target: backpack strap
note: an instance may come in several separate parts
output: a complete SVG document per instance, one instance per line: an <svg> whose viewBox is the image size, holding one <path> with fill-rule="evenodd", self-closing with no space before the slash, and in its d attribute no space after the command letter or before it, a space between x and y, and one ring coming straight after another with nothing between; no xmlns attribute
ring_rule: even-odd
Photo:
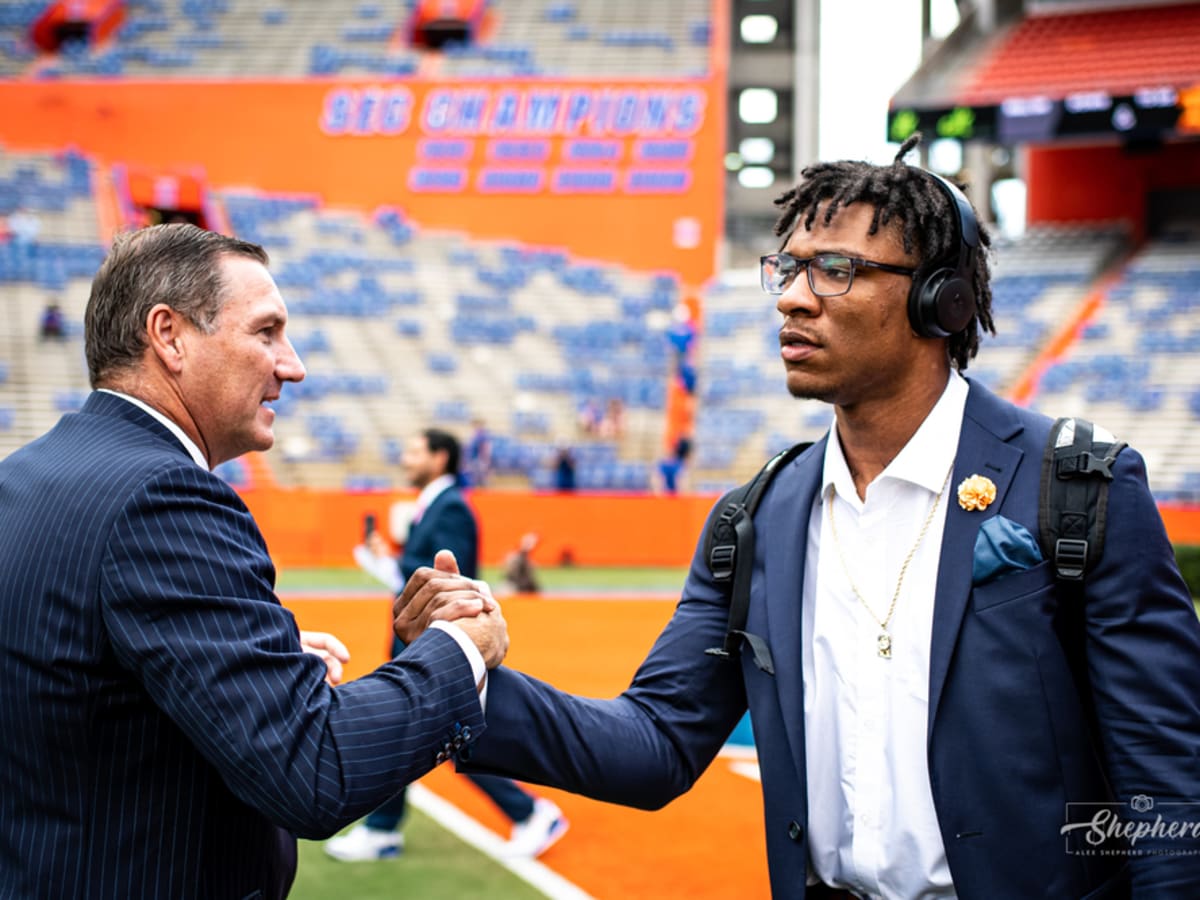
<svg viewBox="0 0 1200 900"><path fill-rule="evenodd" d="M730 609L726 635L722 646L706 649L707 654L730 659L739 654L743 640L749 644L758 668L768 674L774 674L773 660L766 642L760 637L744 630L748 614L755 541L753 517L766 490L777 472L813 444L799 443L776 455L749 481L725 494L717 504L718 512L712 517L705 539L705 554L713 579L730 597Z"/></svg>
<svg viewBox="0 0 1200 900"><path fill-rule="evenodd" d="M1069 582L1082 582L1087 572L1098 562L1103 550L1107 509L1108 487L1113 477L1112 466L1117 456L1127 445L1109 435L1097 440L1095 426L1087 420L1067 417L1057 419L1050 432L1043 460L1039 512L1039 539L1044 555L1053 562L1058 580Z"/></svg>

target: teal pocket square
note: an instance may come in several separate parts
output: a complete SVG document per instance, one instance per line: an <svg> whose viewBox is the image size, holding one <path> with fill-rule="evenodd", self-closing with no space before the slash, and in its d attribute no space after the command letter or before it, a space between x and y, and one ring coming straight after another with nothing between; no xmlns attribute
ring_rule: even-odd
<svg viewBox="0 0 1200 900"><path fill-rule="evenodd" d="M1033 535L1023 526L1005 517L997 515L987 520L981 527L975 543L972 579L974 586L982 585L1002 577L1006 574L1031 568L1043 561L1043 555Z"/></svg>

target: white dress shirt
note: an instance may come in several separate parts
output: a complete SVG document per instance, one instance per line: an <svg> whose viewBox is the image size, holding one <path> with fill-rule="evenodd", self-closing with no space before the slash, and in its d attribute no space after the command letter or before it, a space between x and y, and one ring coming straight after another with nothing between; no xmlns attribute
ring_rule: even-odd
<svg viewBox="0 0 1200 900"><path fill-rule="evenodd" d="M954 494L947 480L954 461L968 389L963 378L953 371L941 398L904 448L868 486L865 500L859 499L834 426L826 446L822 488L810 512L802 602L804 639L802 648L808 799L810 878L870 898L949 898L955 896L931 793L927 760L929 665L935 590L947 506ZM887 629L892 639L892 658L880 658L877 643L904 561L913 552ZM916 542L939 494L938 507L920 544ZM829 503L836 517L837 542L830 527ZM853 590L852 583L870 607L869 612Z"/></svg>
<svg viewBox="0 0 1200 900"><path fill-rule="evenodd" d="M144 402L130 395L108 389L97 389L118 397L143 410L170 431L181 443L196 463L206 470L210 468L206 459L196 443L175 422ZM486 664L478 648L461 628L451 623L438 620L431 623L429 627L438 628L451 636L463 651L471 667L475 684L484 683L481 701L486 709ZM425 487L417 501L425 498L424 510L435 496L455 481L451 476L442 476L448 481L426 498L426 493L443 479L437 479ZM476 585L490 596L490 588L483 582L477 580ZM393 560L392 569L396 568Z"/></svg>

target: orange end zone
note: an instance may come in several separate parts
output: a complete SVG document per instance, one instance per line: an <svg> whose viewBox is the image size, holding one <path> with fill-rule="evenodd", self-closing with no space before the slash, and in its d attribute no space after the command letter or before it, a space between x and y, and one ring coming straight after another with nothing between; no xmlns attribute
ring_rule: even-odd
<svg viewBox="0 0 1200 900"><path fill-rule="evenodd" d="M727 760L718 759L689 793L659 811L651 813L619 807L540 787L535 790L555 800L571 821L570 832L539 860L599 900L635 897L748 898L769 896L760 784L733 772ZM606 698L622 691L675 607L672 601L512 597L503 601L512 641L507 663L569 691ZM389 625L390 601L382 597L345 599L283 598L302 628L335 632L349 645L352 655L350 678L363 674L383 660ZM421 782L503 837L508 837L508 821L469 782L444 765Z"/></svg>

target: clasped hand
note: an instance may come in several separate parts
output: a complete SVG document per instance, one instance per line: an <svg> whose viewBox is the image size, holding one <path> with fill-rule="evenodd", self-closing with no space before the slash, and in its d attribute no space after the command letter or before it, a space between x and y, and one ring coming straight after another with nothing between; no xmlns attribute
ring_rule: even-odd
<svg viewBox="0 0 1200 900"><path fill-rule="evenodd" d="M423 567L416 570L394 602L393 610L395 634L404 642L410 643L422 634L432 621L438 620L455 623L474 642L489 669L498 666L505 657L509 642L507 627L499 606L484 584L461 575L452 551L442 550L436 555L434 568Z"/></svg>

